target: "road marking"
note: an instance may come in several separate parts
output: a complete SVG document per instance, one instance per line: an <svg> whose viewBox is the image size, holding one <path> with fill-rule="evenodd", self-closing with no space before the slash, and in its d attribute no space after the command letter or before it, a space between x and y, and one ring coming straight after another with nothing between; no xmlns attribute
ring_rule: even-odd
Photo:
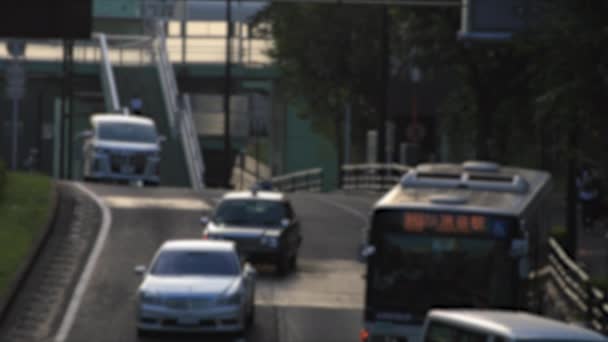
<svg viewBox="0 0 608 342"><path fill-rule="evenodd" d="M361 234L361 241L360 248L362 248L365 243L364 241L367 241L367 232L369 224L368 216L363 214L359 211L351 207L344 205L333 200L331 200L318 196L314 197L319 201L335 207L340 209L351 214L356 217L362 221L363 225L359 230Z"/></svg>
<svg viewBox="0 0 608 342"><path fill-rule="evenodd" d="M364 271L364 265L354 261L333 259L326 260L308 259L299 260L298 270L287 277L279 280L262 276L258 277L256 284L256 305L265 306L311 308L360 310L363 308L364 288L364 282L361 275Z"/></svg>
<svg viewBox="0 0 608 342"><path fill-rule="evenodd" d="M366 226L368 222L368 218L367 215L363 214L359 211L351 207L344 205L332 200L326 199L322 197L316 195L315 199L340 209L349 213L360 219Z"/></svg>
<svg viewBox="0 0 608 342"><path fill-rule="evenodd" d="M67 338L70 331L74 323L79 307L94 271L97 262L100 256L110 230L112 219L111 212L108 206L104 203L102 199L81 183L76 183L75 186L81 191L91 198L100 208L102 216L101 225L94 247L90 254L84 269L77 284L67 309L64 315L57 333L55 337L55 342L64 342Z"/></svg>
<svg viewBox="0 0 608 342"><path fill-rule="evenodd" d="M104 200L110 207L122 209L160 209L183 210L193 210L197 211L210 209L209 205L199 199L178 197L172 198L154 198L131 196L105 196Z"/></svg>

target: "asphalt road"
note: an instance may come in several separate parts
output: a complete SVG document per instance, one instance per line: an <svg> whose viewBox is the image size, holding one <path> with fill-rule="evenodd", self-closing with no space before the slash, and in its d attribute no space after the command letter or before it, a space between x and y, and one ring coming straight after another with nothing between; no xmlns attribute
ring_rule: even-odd
<svg viewBox="0 0 608 342"><path fill-rule="evenodd" d="M363 225L374 196L353 197L345 195L292 194L292 203L301 222L304 238L297 272L284 278L274 276L272 270L261 266L256 291L256 318L253 327L243 339L249 341L280 342L319 341L357 341L362 319L363 287L363 266L355 260ZM158 247L166 240L180 238L200 238L199 216L210 210L221 194L218 190L205 192L202 199L194 193L184 189L119 187L111 186L89 185L90 189L102 198L111 209L112 223L106 242L79 307L74 324L67 337L68 342L97 341L137 341L135 325L135 294L140 278L133 273L133 266L140 264L147 264ZM232 341L235 337L221 336L205 336L164 335L145 339L152 341Z"/></svg>

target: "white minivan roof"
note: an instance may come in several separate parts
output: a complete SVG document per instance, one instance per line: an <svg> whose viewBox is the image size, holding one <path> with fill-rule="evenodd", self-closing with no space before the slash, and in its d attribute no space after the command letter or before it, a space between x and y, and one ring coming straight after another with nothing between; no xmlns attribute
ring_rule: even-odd
<svg viewBox="0 0 608 342"><path fill-rule="evenodd" d="M127 123L154 126L154 122L152 119L145 117L130 115L108 114L94 114L91 118L91 123L94 124L107 122L108 123Z"/></svg>

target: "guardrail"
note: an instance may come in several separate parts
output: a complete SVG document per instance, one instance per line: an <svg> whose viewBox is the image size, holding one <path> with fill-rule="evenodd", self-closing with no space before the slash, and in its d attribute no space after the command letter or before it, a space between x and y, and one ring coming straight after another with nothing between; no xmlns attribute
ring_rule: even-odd
<svg viewBox="0 0 608 342"><path fill-rule="evenodd" d="M341 168L341 179L342 189L347 190L360 190L385 191L389 189L399 182L401 178L410 168L407 166L399 164L357 164L343 165Z"/></svg>
<svg viewBox="0 0 608 342"><path fill-rule="evenodd" d="M272 178L270 181L275 189L285 192L303 191L320 192L323 190L323 171L320 167L319 168L311 169L287 174Z"/></svg>
<svg viewBox="0 0 608 342"><path fill-rule="evenodd" d="M547 274L548 280L554 283L562 298L565 298L569 306L580 319L585 322L588 327L604 334L608 335L608 293L599 289L592 284L589 277L586 272L571 259L557 241L552 238L549 241L549 265Z"/></svg>

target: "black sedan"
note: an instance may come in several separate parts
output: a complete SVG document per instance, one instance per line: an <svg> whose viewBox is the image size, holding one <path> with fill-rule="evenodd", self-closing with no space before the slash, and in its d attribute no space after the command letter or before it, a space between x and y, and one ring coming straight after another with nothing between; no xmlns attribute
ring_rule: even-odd
<svg viewBox="0 0 608 342"><path fill-rule="evenodd" d="M204 239L222 239L234 241L240 254L252 263L270 263L276 265L277 273L283 275L294 269L297 263L298 252L302 241L300 227L289 201L283 193L252 190L248 192L232 192L225 195L220 202L211 218L205 217L201 218L201 222L204 226L202 235Z"/></svg>

